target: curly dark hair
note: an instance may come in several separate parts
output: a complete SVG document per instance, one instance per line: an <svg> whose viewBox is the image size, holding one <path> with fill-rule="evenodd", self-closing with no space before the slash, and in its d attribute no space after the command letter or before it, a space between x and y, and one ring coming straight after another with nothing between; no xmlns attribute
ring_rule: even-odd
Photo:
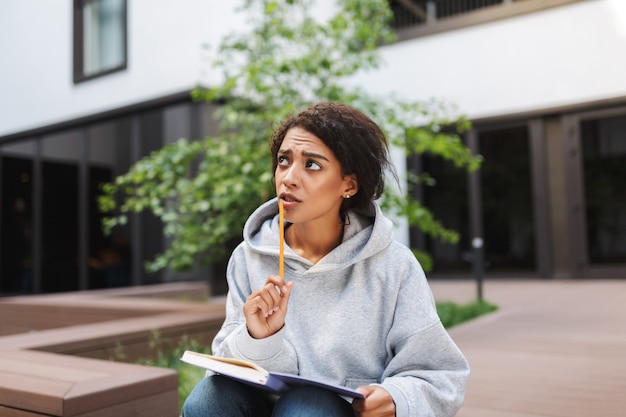
<svg viewBox="0 0 626 417"><path fill-rule="evenodd" d="M304 129L318 137L330 148L341 165L343 175L355 174L358 181L358 191L352 198L344 200L342 211L352 208L358 210L366 211L373 200L377 199L382 195L385 185L385 171L389 170L395 175L389 159L389 149L388 142L381 128L372 120L359 110L344 104L332 102L322 102L305 109L299 113L291 116L284 120L273 133L270 139L270 145L272 156L273 172L275 172L278 164L278 152L287 132L291 129L297 127Z"/></svg>

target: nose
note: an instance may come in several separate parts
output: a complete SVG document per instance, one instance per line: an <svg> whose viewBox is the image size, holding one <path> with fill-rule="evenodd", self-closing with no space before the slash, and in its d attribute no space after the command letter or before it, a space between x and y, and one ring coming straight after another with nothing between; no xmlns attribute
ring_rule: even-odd
<svg viewBox="0 0 626 417"><path fill-rule="evenodd" d="M284 175L281 182L286 186L297 186L299 179L300 176L298 172L298 168L296 164L292 164L284 173Z"/></svg>

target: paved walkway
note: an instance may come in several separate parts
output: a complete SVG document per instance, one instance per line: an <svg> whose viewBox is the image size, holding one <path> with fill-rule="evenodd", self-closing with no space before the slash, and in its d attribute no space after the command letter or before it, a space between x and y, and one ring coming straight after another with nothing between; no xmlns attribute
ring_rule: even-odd
<svg viewBox="0 0 626 417"><path fill-rule="evenodd" d="M516 281L485 281L484 298L500 306L499 311L451 329L450 333L468 359L472 370L465 402L456 417L585 417L596 416L609 417L626 416L626 280ZM440 281L432 280L431 286L437 300L470 301L476 298L476 285L471 281Z"/></svg>

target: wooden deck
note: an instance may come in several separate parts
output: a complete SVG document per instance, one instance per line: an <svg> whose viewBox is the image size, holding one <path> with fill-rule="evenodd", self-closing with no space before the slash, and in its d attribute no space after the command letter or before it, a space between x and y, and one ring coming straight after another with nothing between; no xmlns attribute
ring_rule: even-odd
<svg viewBox="0 0 626 417"><path fill-rule="evenodd" d="M150 344L156 330L165 350L168 343L175 344L184 336L206 343L210 342L224 318L224 304L218 301L207 303L208 293L206 286L199 283L175 283L162 285L121 289L0 298L0 417L56 416L61 417L178 417L178 376L173 370L109 361L122 350L126 361L151 356Z"/></svg>
<svg viewBox="0 0 626 417"><path fill-rule="evenodd" d="M451 329L450 333L470 362L471 374L465 402L457 417L587 417L591 416L622 417L626 412L626 280L546 281L503 281L486 281L484 289L485 299L500 306L499 311L463 325ZM476 298L475 284L471 282L445 281L432 281L431 286L437 300L470 301Z"/></svg>

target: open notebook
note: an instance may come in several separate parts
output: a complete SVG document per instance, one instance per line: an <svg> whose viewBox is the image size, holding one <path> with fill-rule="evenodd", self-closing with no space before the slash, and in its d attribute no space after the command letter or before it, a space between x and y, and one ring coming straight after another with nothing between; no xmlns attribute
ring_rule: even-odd
<svg viewBox="0 0 626 417"><path fill-rule="evenodd" d="M224 358L195 352L187 350L180 359L185 362L233 379L260 387L278 395L294 387L301 386L314 386L330 390L345 398L364 398L363 394L357 391L344 386L321 381L297 375L275 372L269 372L253 362L232 358Z"/></svg>

